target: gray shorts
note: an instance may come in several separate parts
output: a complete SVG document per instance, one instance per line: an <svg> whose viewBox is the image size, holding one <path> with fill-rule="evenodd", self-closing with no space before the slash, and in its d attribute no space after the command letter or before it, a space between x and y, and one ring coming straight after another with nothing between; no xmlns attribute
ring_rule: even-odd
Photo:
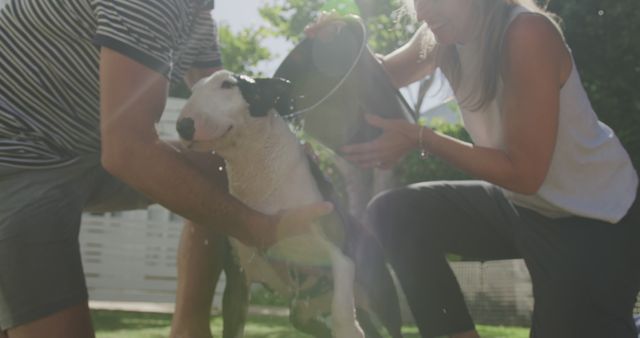
<svg viewBox="0 0 640 338"><path fill-rule="evenodd" d="M70 165L53 169L19 169L0 166L0 331L24 324L86 301L87 294L78 241L79 228L83 211L102 212L143 208L151 204L150 200L109 174L101 167L98 154L80 158Z"/></svg>

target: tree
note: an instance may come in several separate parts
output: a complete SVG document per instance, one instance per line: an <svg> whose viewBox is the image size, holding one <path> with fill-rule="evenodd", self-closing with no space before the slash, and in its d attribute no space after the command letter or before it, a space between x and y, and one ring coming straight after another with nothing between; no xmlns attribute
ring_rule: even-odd
<svg viewBox="0 0 640 338"><path fill-rule="evenodd" d="M272 55L268 48L262 44L265 39L272 36L273 32L263 27L257 27L247 28L235 33L226 25L222 24L218 28L218 37L222 61L225 69L239 74L256 75L263 75L254 71L256 65L262 61L271 59ZM190 95L190 91L182 81L172 85L170 95L174 97L186 98Z"/></svg>
<svg viewBox="0 0 640 338"><path fill-rule="evenodd" d="M281 36L295 43L299 42L303 37L304 27L315 20L321 12L334 10L342 14L357 14L363 17L368 28L369 37L368 42L370 47L377 53L387 53L401 46L409 37L415 26L406 20L396 20L392 13L400 6L397 1L389 0L341 0L289 0L283 2L267 4L260 9L260 14L274 29L274 34Z"/></svg>
<svg viewBox="0 0 640 338"><path fill-rule="evenodd" d="M638 92L640 88L640 40L636 35L640 28L640 2L635 0L555 0L550 3L549 9L561 16L567 41L571 48L584 85L593 105L601 120L609 125L614 129L629 152L636 168L640 168L640 96Z"/></svg>

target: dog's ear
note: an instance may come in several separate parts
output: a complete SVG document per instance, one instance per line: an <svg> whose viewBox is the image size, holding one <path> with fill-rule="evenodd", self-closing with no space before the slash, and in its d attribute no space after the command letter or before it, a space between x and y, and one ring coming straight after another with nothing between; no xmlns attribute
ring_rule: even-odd
<svg viewBox="0 0 640 338"><path fill-rule="evenodd" d="M249 103L251 116L258 117L265 117L270 110L275 108L282 116L290 113L292 109L291 90L291 83L287 80L280 78L260 78L254 79L244 75L236 76L238 85L244 99Z"/></svg>
<svg viewBox="0 0 640 338"><path fill-rule="evenodd" d="M279 115L284 116L290 115L293 112L295 104L294 100L292 96L292 89L293 87L291 82L285 79L281 78L273 78L274 82L274 87L277 92L277 98L274 107L279 114Z"/></svg>

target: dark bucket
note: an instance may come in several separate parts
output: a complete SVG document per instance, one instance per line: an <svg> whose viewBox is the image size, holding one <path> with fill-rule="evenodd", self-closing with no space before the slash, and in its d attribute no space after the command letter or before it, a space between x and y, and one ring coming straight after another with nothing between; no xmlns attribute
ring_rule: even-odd
<svg viewBox="0 0 640 338"><path fill-rule="evenodd" d="M369 125L364 119L365 112L387 118L402 118L415 123L415 114L399 92L392 84L384 70L365 43L366 39L364 25L357 19L344 19L344 27L337 33L328 39L318 38L306 38L293 49L278 68L274 76L287 79L293 83L294 112L301 112L304 132L331 149L337 150L344 145L369 141L380 135L381 131Z"/></svg>

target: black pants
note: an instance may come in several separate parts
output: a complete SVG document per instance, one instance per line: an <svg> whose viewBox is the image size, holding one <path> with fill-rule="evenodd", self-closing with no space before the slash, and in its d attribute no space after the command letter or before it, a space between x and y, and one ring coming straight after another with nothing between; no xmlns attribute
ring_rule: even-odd
<svg viewBox="0 0 640 338"><path fill-rule="evenodd" d="M368 221L381 242L407 296L410 307L422 337L433 337L471 330L474 326L456 279L445 258L448 252L479 260L524 258L531 275L535 302L531 338L637 338L632 313L640 285L640 222L638 201L627 216L617 224L577 217L552 219L527 209L514 206L497 187L480 181L459 182L435 182L419 184L383 193L374 199L368 209Z"/></svg>

